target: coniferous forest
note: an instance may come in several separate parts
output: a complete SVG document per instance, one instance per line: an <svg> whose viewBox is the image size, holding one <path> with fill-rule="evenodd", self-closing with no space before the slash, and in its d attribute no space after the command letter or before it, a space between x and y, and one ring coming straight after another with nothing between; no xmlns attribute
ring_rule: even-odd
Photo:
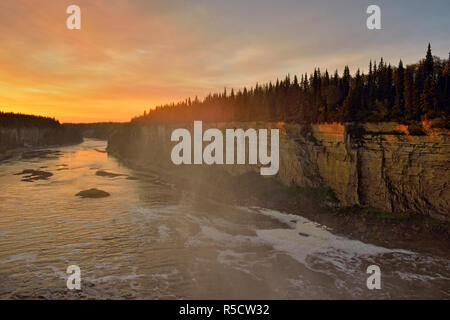
<svg viewBox="0 0 450 320"><path fill-rule="evenodd" d="M15 113L5 113L0 111L0 127L11 128L33 127L40 128L57 128L61 126L59 122L53 118Z"/></svg>
<svg viewBox="0 0 450 320"><path fill-rule="evenodd" d="M221 93L210 94L202 100L189 98L184 101L156 107L131 121L138 122L177 123L198 120L214 122L243 121L281 121L303 123L358 122L371 122L394 121L402 123L433 119L437 126L450 128L450 59L441 59L432 55L431 44L428 48L425 58L415 64L405 66L401 60L397 66L388 65L382 58L378 61L370 61L368 74L364 74L358 70L352 75L348 67L345 67L342 76L336 70L333 74L316 68L313 73L294 77L288 76L284 79L262 85L258 84L249 89L244 88L235 92L225 90Z"/></svg>

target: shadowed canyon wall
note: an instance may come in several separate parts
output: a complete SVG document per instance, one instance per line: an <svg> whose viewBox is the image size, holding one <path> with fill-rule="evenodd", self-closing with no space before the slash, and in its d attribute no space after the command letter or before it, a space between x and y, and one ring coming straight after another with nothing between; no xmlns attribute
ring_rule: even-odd
<svg viewBox="0 0 450 320"><path fill-rule="evenodd" d="M82 142L82 138L78 132L60 125L59 127L46 128L30 127L12 128L0 127L0 160L7 158L17 149L32 147L40 147L60 145L70 144L74 144Z"/></svg>

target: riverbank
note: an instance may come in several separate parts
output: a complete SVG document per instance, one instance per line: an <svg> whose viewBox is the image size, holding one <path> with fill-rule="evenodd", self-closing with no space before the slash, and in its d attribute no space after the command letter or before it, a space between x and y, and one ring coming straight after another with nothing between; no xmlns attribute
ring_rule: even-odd
<svg viewBox="0 0 450 320"><path fill-rule="evenodd" d="M49 158L47 157L55 152L49 149L61 147L65 147L79 144L83 142L83 140L75 142L71 143L49 145L37 146L30 146L24 147L5 150L0 152L0 163L7 161L26 159L35 158Z"/></svg>
<svg viewBox="0 0 450 320"><path fill-rule="evenodd" d="M255 175L240 178L239 183L233 183L233 195L236 205L262 207L305 217L313 221L332 229L334 233L342 235L348 238L358 240L392 249L404 249L427 254L433 254L450 259L450 224L430 217L411 212L392 213L365 206L340 207L334 206L334 196L330 190L325 188L311 188L287 187L280 185L276 185L276 181L262 181Z"/></svg>
<svg viewBox="0 0 450 320"><path fill-rule="evenodd" d="M279 169L276 180L286 186L293 186L303 188L319 188L323 186L332 190L342 206L369 206L388 212L413 212L450 223L450 188L448 184L450 165L448 154L450 154L449 131L442 129L434 129L424 125L426 135L413 135L406 126L394 123L341 124L337 123L331 124L306 125L282 123L203 123L204 127L224 129L229 128L280 129L279 152L280 156ZM174 145L171 141L171 133L178 128L193 129L191 124L168 125L128 123L115 132L108 141L108 150L123 158L132 159L141 164L161 165L166 168L173 166L170 155ZM223 165L222 169L230 174L238 176L246 173L259 172L260 168L256 165Z"/></svg>
<svg viewBox="0 0 450 320"><path fill-rule="evenodd" d="M280 172L275 178L261 178L258 166L243 165L178 167L171 164L170 155L171 150L170 135L176 126L128 124L115 132L108 141L108 152L136 168L154 168L157 173L165 172L177 177L186 189L198 190L226 203L247 206L258 206L303 216L351 238L392 248L401 248L450 257L449 211L448 162L449 135L447 131L427 127L425 136L412 135L407 128L395 123L365 124L356 129L350 125L330 124L306 126L280 123L224 123L209 125L221 128L280 128Z"/></svg>
<svg viewBox="0 0 450 320"><path fill-rule="evenodd" d="M0 127L0 161L4 161L10 159L20 159L29 152L43 150L47 148L58 147L72 145L81 143L83 140L82 136L75 130L62 126L57 126L53 128L25 127Z"/></svg>
<svg viewBox="0 0 450 320"><path fill-rule="evenodd" d="M135 160L122 158L117 154L112 153L122 164L144 174L148 172L155 172L179 186L183 190L198 198L207 197L219 202L244 207L257 207L275 210L289 214L302 216L327 228L337 235L391 249L402 249L446 258L450 258L450 224L446 222L416 213L410 212L391 213L366 206L355 206L349 207L341 206L331 189L323 187L318 188L286 186L275 178L268 178L252 172L239 175L233 175L217 167L192 167L188 168L178 167L167 168L154 165L144 166Z"/></svg>
<svg viewBox="0 0 450 320"><path fill-rule="evenodd" d="M286 299L446 299L450 278L449 260L435 255L388 249L349 239L303 217L307 214L321 216L324 209L297 190L278 185L257 175L236 177L196 168L182 171L120 163L113 157L104 153L105 142L87 139L83 144L49 150L57 153L0 164L1 212L0 218L2 249L0 256L0 272L4 277L0 291L0 299L57 299ZM80 266L83 275L83 292L79 295L70 293L66 286L68 263ZM368 290L366 267L374 264L381 267L384 290ZM292 205L289 192L296 201L297 215L289 215L279 211L243 206L244 200L262 207L267 199L267 206ZM99 198L84 198L75 194L93 188L107 192L111 196ZM328 192L319 192L320 199L327 199Z"/></svg>

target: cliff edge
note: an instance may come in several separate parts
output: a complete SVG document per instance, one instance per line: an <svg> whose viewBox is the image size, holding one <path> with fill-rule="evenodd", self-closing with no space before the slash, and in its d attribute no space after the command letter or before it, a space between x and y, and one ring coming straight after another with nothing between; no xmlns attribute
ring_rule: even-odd
<svg viewBox="0 0 450 320"><path fill-rule="evenodd" d="M326 187L332 190L343 206L366 205L392 212L400 212L411 211L445 221L450 221L450 148L449 131L444 129L433 129L424 122L424 132L419 135L412 135L407 126L394 123L340 124L336 123L330 124L306 125L283 123L243 123L210 123L205 126L220 128L280 128L280 167L277 177L283 184L304 187ZM171 125L129 123L118 130L108 140L108 151L120 158L142 166L174 167L169 157L174 143L170 141L171 132L176 128L187 128L192 130L192 124L175 126ZM259 170L255 165L223 165L222 168L234 175L238 175Z"/></svg>

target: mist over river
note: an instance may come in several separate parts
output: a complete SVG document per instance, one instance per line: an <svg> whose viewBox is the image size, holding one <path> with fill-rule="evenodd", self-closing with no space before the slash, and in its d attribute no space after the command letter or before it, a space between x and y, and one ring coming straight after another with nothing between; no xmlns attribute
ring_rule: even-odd
<svg viewBox="0 0 450 320"><path fill-rule="evenodd" d="M333 232L302 217L262 208L238 207L216 202L164 178L153 172L142 172L127 168L105 152L106 141L86 140L80 145L50 149L0 164L0 299L29 298L72 299L76 298L155 299L353 299L363 298L378 299L394 298L405 299L428 298L450 299L450 260L399 249L392 250L337 236ZM81 291L71 292L66 288L66 270L69 265L78 265L81 269ZM378 265L381 269L381 290L368 290L366 268L371 265ZM79 191L95 188L111 193L107 198L89 199L75 196ZM34 180L21 173L30 169L53 174ZM97 175L98 170L119 175Z"/></svg>

